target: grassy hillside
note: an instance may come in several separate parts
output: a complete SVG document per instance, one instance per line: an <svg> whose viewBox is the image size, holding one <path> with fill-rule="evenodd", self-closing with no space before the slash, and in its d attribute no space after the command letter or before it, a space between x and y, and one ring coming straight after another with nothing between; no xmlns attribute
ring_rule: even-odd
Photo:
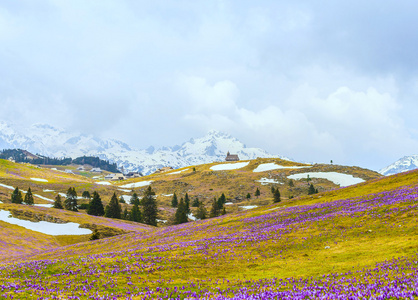
<svg viewBox="0 0 418 300"><path fill-rule="evenodd" d="M417 239L418 171L377 179L351 187L343 188L311 196L300 197L248 211L242 211L212 219L120 235L101 240L60 247L42 253L36 252L29 257L17 258L11 263L0 265L0 293L5 298L13 295L14 299L35 299L43 297L61 297L75 299L148 299L152 298L171 299L199 298L212 299L232 298L237 299L271 299L350 299L410 299L418 296ZM163 187L168 181L161 174L153 176L155 186ZM200 176L211 172L206 165L200 172ZM185 172L173 175L186 181ZM249 166L243 172L254 170ZM335 166L315 166L329 168Z"/></svg>

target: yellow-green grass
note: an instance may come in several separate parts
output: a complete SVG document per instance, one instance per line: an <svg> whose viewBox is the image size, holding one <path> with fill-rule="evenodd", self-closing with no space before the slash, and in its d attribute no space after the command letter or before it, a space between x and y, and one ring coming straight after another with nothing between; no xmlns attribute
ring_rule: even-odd
<svg viewBox="0 0 418 300"><path fill-rule="evenodd" d="M296 223L275 231L281 237L259 241L245 241L243 236L261 232L255 228L266 225L260 220L270 213L279 221L321 212L322 207L313 206L307 210L307 204L332 203L350 196L359 196L381 191L383 185L386 192L413 183L418 183L418 172L411 172L323 194L321 198L305 197L276 205L228 215L219 218L166 228L155 228L144 234L133 233L94 242L88 242L66 247L47 253L33 255L32 259L51 259L59 257L65 259L54 265L54 268L64 268L73 264L77 267L82 265L79 256L102 253L104 257L88 261L88 265L100 266L104 269L116 266L131 266L136 260L127 254L134 253L151 258L163 257L162 269L150 273L146 270L138 269L136 273L129 275L129 280L141 287L178 286L189 283L194 279L202 281L201 286L213 290L213 284L204 280L211 279L215 280L224 278L236 283L244 280L255 280L274 277L279 278L291 277L318 278L324 274L348 272L365 268L394 257L413 256L418 246L417 212L413 206L417 204L416 198L410 201L372 207L359 213L350 214L346 213L323 219ZM116 273L110 278L118 283L120 289L125 288L128 280L125 273ZM210 238L215 239L237 233L238 243L222 242L211 243ZM96 279L100 283L110 282L108 278L101 274ZM83 280L79 275L67 275L66 280ZM221 288L227 288L229 283L221 281L216 284ZM302 211L288 211L289 205ZM206 245L208 249L200 251L196 249ZM189 241L190 245L181 244Z"/></svg>

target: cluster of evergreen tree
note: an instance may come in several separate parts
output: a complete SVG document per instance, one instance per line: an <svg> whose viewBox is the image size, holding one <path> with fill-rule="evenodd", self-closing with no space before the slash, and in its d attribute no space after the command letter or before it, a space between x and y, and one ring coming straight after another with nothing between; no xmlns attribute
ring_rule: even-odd
<svg viewBox="0 0 418 300"><path fill-rule="evenodd" d="M318 189L314 189L316 188L312 185L314 184L310 184L309 188L308 189L308 195L310 195L318 193Z"/></svg>
<svg viewBox="0 0 418 300"><path fill-rule="evenodd" d="M64 206L66 210L77 212L78 210L77 194L75 189L74 187L70 187L67 191L66 196L66 198L64 202Z"/></svg>
<svg viewBox="0 0 418 300"><path fill-rule="evenodd" d="M24 198L23 199L22 193L17 186L13 192L12 191L11 198L11 202L17 204L21 204L32 205L34 204L34 200L32 192L30 186L28 189L26 193Z"/></svg>
<svg viewBox="0 0 418 300"><path fill-rule="evenodd" d="M104 170L115 173L119 171L116 163L110 163L109 161L100 159L101 158L91 156L87 156L79 157L74 159L70 158L52 158L44 156L39 154L35 155L39 158L29 158L26 151L21 149L7 149L0 151L0 159L6 159L13 158L17 162L21 163L22 162L40 165L69 165L73 163L76 164L88 164L94 167L98 167Z"/></svg>
<svg viewBox="0 0 418 300"><path fill-rule="evenodd" d="M182 197L179 202L176 193L173 194L172 202L172 206L177 208L174 219L174 224L180 224L188 222L188 216L191 212L190 207L190 198L187 192L184 197L184 200ZM197 209L195 217L198 219L203 220L201 219L206 219L207 215L207 212L205 207L203 203L196 197L195 198L192 203L192 207L197 207Z"/></svg>
<svg viewBox="0 0 418 300"><path fill-rule="evenodd" d="M213 200L211 209L209 215L210 218L216 217L220 215L225 215L226 213L225 206L224 206L226 202L226 198L223 192L222 194L218 199L214 198Z"/></svg>

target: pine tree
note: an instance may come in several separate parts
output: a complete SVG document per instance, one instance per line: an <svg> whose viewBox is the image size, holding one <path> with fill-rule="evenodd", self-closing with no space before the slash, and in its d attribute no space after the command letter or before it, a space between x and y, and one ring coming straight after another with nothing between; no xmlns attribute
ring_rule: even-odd
<svg viewBox="0 0 418 300"><path fill-rule="evenodd" d="M276 190L275 188L274 196L273 194L274 198L273 202L275 203L277 203L281 202L280 196L281 197L278 187Z"/></svg>
<svg viewBox="0 0 418 300"><path fill-rule="evenodd" d="M188 222L186 207L186 203L183 200L183 198L181 198L179 203L175 214L175 218L174 223L176 224L180 224Z"/></svg>
<svg viewBox="0 0 418 300"><path fill-rule="evenodd" d="M255 194L256 197L260 196L260 194L261 194L259 189L257 187Z"/></svg>
<svg viewBox="0 0 418 300"><path fill-rule="evenodd" d="M196 197L195 197L192 203L192 207L199 207L200 202L198 198Z"/></svg>
<svg viewBox="0 0 418 300"><path fill-rule="evenodd" d="M53 208L59 209L63 209L63 206L61 201L61 197L58 193L57 196L56 195L54 203Z"/></svg>
<svg viewBox="0 0 418 300"><path fill-rule="evenodd" d="M314 184L310 184L308 191L308 195L316 194L315 193L315 189L313 185Z"/></svg>
<svg viewBox="0 0 418 300"><path fill-rule="evenodd" d="M275 187L273 186L272 185L271 190L271 191L274 196L275 191Z"/></svg>
<svg viewBox="0 0 418 300"><path fill-rule="evenodd" d="M225 215L226 214L226 210L224 206L221 213L221 215Z"/></svg>
<svg viewBox="0 0 418 300"><path fill-rule="evenodd" d="M171 205L173 207L177 207L178 205L178 201L176 193L174 193L172 198Z"/></svg>
<svg viewBox="0 0 418 300"><path fill-rule="evenodd" d="M189 214L191 213L190 208L190 200L188 195L186 192L184 201L186 209L186 213Z"/></svg>
<svg viewBox="0 0 418 300"><path fill-rule="evenodd" d="M31 188L29 187L24 199L24 203L28 205L33 205L34 203L33 194L32 196Z"/></svg>
<svg viewBox="0 0 418 300"><path fill-rule="evenodd" d="M207 215L207 212L204 204L202 203L204 202L199 202L199 204L196 214L196 218L201 220L206 219Z"/></svg>
<svg viewBox="0 0 418 300"><path fill-rule="evenodd" d="M158 211L157 204L155 198L155 193L152 189L151 186L147 186L149 187L145 190L144 195L142 199L143 213L143 222L146 224L150 225L157 226L157 221Z"/></svg>
<svg viewBox="0 0 418 300"><path fill-rule="evenodd" d="M247 193L246 198L249 199L251 198L251 194L249 193Z"/></svg>
<svg viewBox="0 0 418 300"><path fill-rule="evenodd" d="M91 199L91 196L89 192L87 191L83 191L82 196L84 199Z"/></svg>
<svg viewBox="0 0 418 300"><path fill-rule="evenodd" d="M222 194L218 200L217 199L218 210L221 211L223 207L226 202L226 198L223 192Z"/></svg>
<svg viewBox="0 0 418 300"><path fill-rule="evenodd" d="M131 221L138 222L142 222L143 220L141 210L140 211L139 206L137 202L136 204L134 204L131 210L131 212L129 216Z"/></svg>
<svg viewBox="0 0 418 300"><path fill-rule="evenodd" d="M16 187L11 196L11 199L12 203L21 204L22 204L23 200L23 199L21 191L19 191L18 187Z"/></svg>
<svg viewBox="0 0 418 300"><path fill-rule="evenodd" d="M136 205L134 204L140 205L139 197L138 197L137 193L133 193L130 199L130 204L132 205Z"/></svg>
<svg viewBox="0 0 418 300"><path fill-rule="evenodd" d="M67 190L66 199L64 202L65 209L76 212L78 211L77 194L74 187L71 187Z"/></svg>
<svg viewBox="0 0 418 300"><path fill-rule="evenodd" d="M219 211L218 204L216 199L215 197L212 203L211 211L210 212L210 216L209 214L210 218L211 218L219 216Z"/></svg>
<svg viewBox="0 0 418 300"><path fill-rule="evenodd" d="M119 203L126 203L126 201L125 201L123 196L121 195L119 199Z"/></svg>
<svg viewBox="0 0 418 300"><path fill-rule="evenodd" d="M121 219L121 207L119 203L118 199L115 193L114 193L109 203L106 207L105 212L105 217L119 219Z"/></svg>
<svg viewBox="0 0 418 300"><path fill-rule="evenodd" d="M99 192L94 191L93 193L93 197L89 204L88 211L87 209L87 214L97 216L103 216L105 212L104 213L104 208L99 194L97 193Z"/></svg>

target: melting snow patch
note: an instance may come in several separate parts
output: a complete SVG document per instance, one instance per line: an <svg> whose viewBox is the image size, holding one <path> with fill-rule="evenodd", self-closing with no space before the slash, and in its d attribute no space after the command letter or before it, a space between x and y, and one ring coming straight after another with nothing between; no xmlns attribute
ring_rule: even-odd
<svg viewBox="0 0 418 300"><path fill-rule="evenodd" d="M131 192L131 190L125 189L117 189L120 191L129 193L127 192Z"/></svg>
<svg viewBox="0 0 418 300"><path fill-rule="evenodd" d="M126 188L133 188L146 186L150 185L153 181L154 180L150 180L148 181L144 181L138 182L127 184L121 186L119 187Z"/></svg>
<svg viewBox="0 0 418 300"><path fill-rule="evenodd" d="M42 199L47 201L54 202L54 200L47 198L37 194L34 194L34 196L35 196Z"/></svg>
<svg viewBox="0 0 418 300"><path fill-rule="evenodd" d="M49 235L81 235L90 234L93 232L89 229L83 228L79 228L79 224L75 223L69 223L61 224L48 222L44 221L36 222L26 221L28 220L22 220L12 217L9 211L4 211L0 210L0 220L8 223L16 225L21 226L27 229L43 233Z"/></svg>
<svg viewBox="0 0 418 300"><path fill-rule="evenodd" d="M310 172L308 173L304 173L294 174L287 177L290 179L300 179L305 178L309 175L310 178L317 178L326 179L333 182L334 183L339 185L342 187L348 186L360 183L366 181L364 180L350 175L334 172Z"/></svg>
<svg viewBox="0 0 418 300"><path fill-rule="evenodd" d="M231 202L226 202L225 205L233 205L235 203Z"/></svg>
<svg viewBox="0 0 418 300"><path fill-rule="evenodd" d="M53 207L53 204L34 204L34 206L44 207L51 208Z"/></svg>
<svg viewBox="0 0 418 300"><path fill-rule="evenodd" d="M240 206L242 209L247 210L252 209L258 207L257 205L250 205L248 206Z"/></svg>
<svg viewBox="0 0 418 300"><path fill-rule="evenodd" d="M0 186L8 189L14 190L15 188L14 187L3 184L0 184Z"/></svg>
<svg viewBox="0 0 418 300"><path fill-rule="evenodd" d="M196 216L195 218L191 212L189 215L188 213L188 218L194 221L196 220Z"/></svg>
<svg viewBox="0 0 418 300"><path fill-rule="evenodd" d="M173 196L173 194L161 194L161 196L169 197Z"/></svg>
<svg viewBox="0 0 418 300"><path fill-rule="evenodd" d="M41 182L48 182L48 180L39 178L30 178L31 180Z"/></svg>
<svg viewBox="0 0 418 300"><path fill-rule="evenodd" d="M168 173L169 174L164 174L167 175L178 174L186 171L190 169L184 169L186 170L182 170Z"/></svg>
<svg viewBox="0 0 418 300"><path fill-rule="evenodd" d="M100 181L102 182L95 182L96 184L103 185L113 185L109 182L105 181Z"/></svg>
<svg viewBox="0 0 418 300"><path fill-rule="evenodd" d="M168 220L164 220L156 219L158 223L159 222L166 223L167 221Z"/></svg>
<svg viewBox="0 0 418 300"><path fill-rule="evenodd" d="M54 190L46 189L44 189L43 192L54 192Z"/></svg>
<svg viewBox="0 0 418 300"><path fill-rule="evenodd" d="M248 165L250 163L248 162L241 162L237 163L233 163L221 164L213 166L209 169L216 171L227 170L233 170L242 168Z"/></svg>
<svg viewBox="0 0 418 300"><path fill-rule="evenodd" d="M286 166L278 165L275 163L263 163L265 164L260 164L257 168L252 171L255 172L261 172L273 170L278 169L298 169L305 168L309 168L312 166Z"/></svg>
<svg viewBox="0 0 418 300"><path fill-rule="evenodd" d="M260 182L262 185L266 185L271 183L272 184L279 184L279 182L277 180L265 178L261 178L260 180L256 180L256 182ZM280 184L282 184L281 182Z"/></svg>

